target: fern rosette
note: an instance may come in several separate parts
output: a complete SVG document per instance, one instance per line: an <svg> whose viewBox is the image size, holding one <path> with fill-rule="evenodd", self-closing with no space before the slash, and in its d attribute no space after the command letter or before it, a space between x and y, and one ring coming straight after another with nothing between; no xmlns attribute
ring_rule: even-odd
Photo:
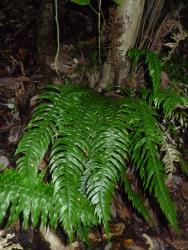
<svg viewBox="0 0 188 250"><path fill-rule="evenodd" d="M116 99L112 97L106 97L86 88L71 84L66 84L57 86L53 85L49 86L41 96L39 105L34 111L33 115L18 145L16 152L18 157L16 170L6 171L0 175L1 183L0 202L0 220L4 217L8 208L10 208L10 223L17 219L21 212L26 225L31 221L35 226L40 219L45 226L48 222L54 228L60 223L68 234L72 238L75 232L82 236L82 231L94 225L103 223L105 230L109 231L109 223L111 216L110 208L117 186L123 184L128 198L134 207L148 221L150 217L147 209L138 194L133 190L132 185L126 175L126 162L131 161L141 181L144 191L148 190L158 203L162 211L173 227L177 229L176 212L167 187L165 183L167 178L165 170L166 160L161 158L160 149L165 153L170 147L165 142L164 131L159 125L157 109L162 105L167 118L172 115L173 109L178 106L185 107L188 100L184 97L177 97L175 101L165 100L164 91L160 93L157 89L159 79L151 75L156 83L156 89L153 94L149 96L149 105L146 97L128 97ZM39 162L47 155L48 164L44 172L38 169ZM155 60L155 56L148 57L148 62ZM174 159L171 164L178 158Z"/></svg>

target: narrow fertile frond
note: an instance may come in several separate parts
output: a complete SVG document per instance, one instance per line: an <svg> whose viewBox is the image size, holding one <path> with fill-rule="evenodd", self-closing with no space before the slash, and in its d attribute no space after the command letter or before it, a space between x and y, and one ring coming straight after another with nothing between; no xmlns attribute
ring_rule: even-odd
<svg viewBox="0 0 188 250"><path fill-rule="evenodd" d="M179 162L180 160L180 153L172 142L172 140L170 143L170 135L167 134L167 131L166 134L163 133L161 152L165 153L164 154L162 161L165 167L166 174L168 175L168 181L172 178L172 174L175 170L175 162Z"/></svg>
<svg viewBox="0 0 188 250"><path fill-rule="evenodd" d="M125 110L132 119L132 125L134 130L132 134L132 141L133 145L132 152L132 158L135 164L135 166L139 172L145 188L149 189L150 193L155 196L161 208L165 215L173 226L177 229L176 215L175 208L171 200L169 192L165 184L166 177L165 174L165 170L162 164L159 156L158 147L161 143L161 133L158 127L157 121L155 118L155 114L152 110L147 104L144 100L135 99L131 98L124 101L123 106Z"/></svg>

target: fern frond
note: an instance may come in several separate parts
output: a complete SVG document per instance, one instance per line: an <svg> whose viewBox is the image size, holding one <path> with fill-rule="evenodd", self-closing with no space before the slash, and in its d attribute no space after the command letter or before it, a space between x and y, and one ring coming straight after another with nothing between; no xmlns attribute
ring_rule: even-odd
<svg viewBox="0 0 188 250"><path fill-rule="evenodd" d="M150 107L145 100L139 100L139 98L125 98L117 99L102 96L88 89L74 85L49 86L40 99L41 103L34 111L34 113L18 146L16 153L19 157L17 163L19 171L11 172L7 171L0 176L0 182L2 186L0 194L0 219L2 219L11 203L11 222L22 212L27 225L30 218L35 225L40 217L44 225L49 219L52 226L56 226L59 221L71 238L79 229L84 229L102 222L108 233L108 223L110 219L110 206L115 189L119 182L123 180L128 197L132 202L133 206L147 219L148 215L140 200L133 191L127 179L124 180L125 160L132 159L144 185L157 200L162 210L172 225L176 227L176 219L175 210L165 183L166 178L165 169L160 160L159 149L162 144L162 133L157 122L157 113L152 109L151 100L159 100L155 106L163 104L169 113L165 98L157 91L157 79L155 79L156 97L150 97ZM48 169L51 173L48 184L42 184L42 178L38 172L38 164L49 150L49 162ZM144 99L148 99L148 91ZM176 107L180 104L179 99Z"/></svg>
<svg viewBox="0 0 188 250"><path fill-rule="evenodd" d="M179 151L178 151L176 147L173 143L168 132L166 131L164 131L162 137L162 146L160 150L164 153L164 155L162 159L163 165L164 163L166 173L168 177L168 180L169 182L172 177L172 175L176 168L175 167L175 162L180 162L180 155L181 155Z"/></svg>
<svg viewBox="0 0 188 250"><path fill-rule="evenodd" d="M31 184L32 183L36 181L37 175L37 167L42 159L43 159L51 140L51 138L50 134L48 130L50 125L45 122L38 122L37 126L28 131L24 135L18 145L18 147L16 151L16 154L21 154L21 157L17 160L17 164L19 171L23 176L28 178L28 183L30 179Z"/></svg>
<svg viewBox="0 0 188 250"><path fill-rule="evenodd" d="M149 222L150 220L150 216L148 210L144 204L144 203L138 194L134 191L133 190L131 184L128 179L126 175L124 177L124 182L125 190L126 194L127 192L128 198L131 202L134 208L143 216L145 220Z"/></svg>
<svg viewBox="0 0 188 250"><path fill-rule="evenodd" d="M28 177L28 181L34 182L36 178L38 165L43 158L48 149L49 144L53 142L58 133L58 130L61 126L61 122L63 119L66 106L69 102L69 106L76 106L76 102L78 102L79 95L79 91L81 95L85 94L84 89L80 90L79 88L72 85L63 85L59 87L53 85L48 87L46 92L39 98L45 102L41 103L34 111L33 116L28 125L25 132L18 145L16 152L20 157L17 162L17 166L19 170L23 175ZM67 103L67 98L71 98L71 103L69 100Z"/></svg>
<svg viewBox="0 0 188 250"><path fill-rule="evenodd" d="M183 173L187 175L188 177L188 162L186 160L182 160L182 158L179 163L180 163L180 167Z"/></svg>
<svg viewBox="0 0 188 250"><path fill-rule="evenodd" d="M181 128L183 129L187 129L188 125L188 113L186 109L188 108L186 106L184 110L183 111L180 107L180 109L176 109L173 113L173 117L171 119L173 123L174 121L174 123L178 121L180 125Z"/></svg>
<svg viewBox="0 0 188 250"><path fill-rule="evenodd" d="M10 216L8 222L10 224L17 220L20 214L23 213L23 218L24 224L27 228L30 218L34 227L38 222L40 218L42 225L46 226L49 218L52 227L56 228L57 224L59 221L59 212L56 208L58 205L53 198L53 186L50 184L46 185L41 182L40 178L37 178L36 182L32 186L27 183L25 178L15 170L6 170L5 172L1 173L0 178L0 220L2 220L6 214L8 208L10 208Z"/></svg>
<svg viewBox="0 0 188 250"><path fill-rule="evenodd" d="M131 60L132 60L131 65L133 71L135 70L138 65L139 61L143 55L144 55L148 52L146 50L142 49L142 50L134 48L132 48L128 50L128 55Z"/></svg>
<svg viewBox="0 0 188 250"><path fill-rule="evenodd" d="M92 109L87 111L88 116L95 117L92 121L92 125L90 133L91 147L90 153L88 156L88 160L85 166L85 171L82 178L82 189L86 194L88 198L95 207L95 212L98 218L104 225L106 230L108 231L108 222L110 218L110 205L116 184L123 173L125 169L124 161L127 157L127 153L129 145L128 138L126 130L127 124L124 120L119 119L121 115L118 110L118 106L112 102L113 100L101 98L103 99L97 101L97 105L93 104ZM94 109L95 111L95 116L94 113Z"/></svg>
<svg viewBox="0 0 188 250"><path fill-rule="evenodd" d="M37 167L47 151L49 145L54 136L54 132L56 128L56 125L60 112L62 112L61 107L59 103L61 99L60 93L58 92L56 88L52 88L49 94L42 94L41 99L46 99L46 103L37 107L34 112L33 116L28 125L25 132L18 145L16 152L18 154L21 156L17 162L17 166L20 172L24 176L28 178L28 181L35 182L37 174Z"/></svg>
<svg viewBox="0 0 188 250"><path fill-rule="evenodd" d="M188 108L188 98L184 96L177 94L171 89L162 89L155 95L154 99L154 103L157 108L158 108L162 105L163 110L166 118L172 118L173 116L173 111L178 108L183 109Z"/></svg>
<svg viewBox="0 0 188 250"><path fill-rule="evenodd" d="M144 100L133 98L125 100L123 105L125 110L132 119L132 125L134 130L132 134L132 141L133 145L132 150L132 158L139 173L141 177L144 187L149 190L151 194L155 196L161 208L165 215L173 226L177 229L177 225L175 208L171 200L169 192L165 184L166 177L165 174L165 170L161 162L158 150L158 147L161 143L161 131L159 131L157 121L155 118L155 114L151 108L147 104Z"/></svg>
<svg viewBox="0 0 188 250"><path fill-rule="evenodd" d="M148 65L149 72L152 82L153 87L153 91L154 95L159 91L161 82L161 63L157 55L153 52L147 52L146 55L146 62Z"/></svg>
<svg viewBox="0 0 188 250"><path fill-rule="evenodd" d="M66 129L63 136L57 140L52 149L51 157L50 161L50 165L52 173L52 180L55 185L54 196L55 194L56 199L61 200L60 217L63 223L63 225L67 233L71 236L74 231L74 227L77 227L78 224L80 224L80 212L82 205L81 193L79 192L80 180L81 175L84 169L84 164L83 166L85 160L83 152L80 148L77 140L79 140L81 145L81 139L79 136L76 136L76 130L72 130L72 136L66 135ZM69 129L69 134L71 131Z"/></svg>
<svg viewBox="0 0 188 250"><path fill-rule="evenodd" d="M131 49L128 51L128 55L132 60L131 64L132 70L133 71L135 70L139 63L139 60L144 56L146 64L147 64L149 72L151 79L154 96L156 93L160 88L161 80L161 62L156 53L149 51L148 51L141 49Z"/></svg>

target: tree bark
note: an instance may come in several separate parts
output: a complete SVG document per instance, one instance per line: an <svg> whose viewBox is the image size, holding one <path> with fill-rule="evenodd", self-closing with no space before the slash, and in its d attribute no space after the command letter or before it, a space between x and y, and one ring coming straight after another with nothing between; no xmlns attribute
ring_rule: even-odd
<svg viewBox="0 0 188 250"><path fill-rule="evenodd" d="M54 27L54 21L53 4L53 0L45 0L47 1L43 1L43 5L41 9L41 13L38 27L37 32L38 32L37 37L37 49L38 63L41 64L45 64L46 52L47 50L52 49L55 42L54 35L55 34Z"/></svg>
<svg viewBox="0 0 188 250"><path fill-rule="evenodd" d="M135 1L130 0L122 1L122 5L117 9L118 15L118 16L122 17L122 20L124 24L125 28L120 39L121 43L118 49L122 51L122 55L125 59L128 49L129 49L134 46L136 40L139 33L140 26L144 8L145 2L145 0L133 0ZM103 66L102 75L101 79L100 79L96 88L99 92L110 84L113 83L113 73L112 66L106 62L105 62ZM128 72L128 70L124 68L123 67L119 74L119 83L121 84L122 79L125 78L125 77Z"/></svg>

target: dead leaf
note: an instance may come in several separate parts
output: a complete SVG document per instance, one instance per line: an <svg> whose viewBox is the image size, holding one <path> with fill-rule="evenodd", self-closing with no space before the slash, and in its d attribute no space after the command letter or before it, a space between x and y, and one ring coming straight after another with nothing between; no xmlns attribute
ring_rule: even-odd
<svg viewBox="0 0 188 250"><path fill-rule="evenodd" d="M135 244L135 243L133 239L126 239L124 240L123 241L123 246L126 248L130 246L136 245Z"/></svg>
<svg viewBox="0 0 188 250"><path fill-rule="evenodd" d="M168 85L170 81L167 73L163 71L161 73L161 88L165 89Z"/></svg>
<svg viewBox="0 0 188 250"><path fill-rule="evenodd" d="M115 236L121 236L123 233L126 227L124 223L115 223L117 224L110 225L110 229L109 238L107 234L103 234L103 238L104 240L110 238L114 237Z"/></svg>
<svg viewBox="0 0 188 250"><path fill-rule="evenodd" d="M131 246L127 247L127 250L146 250L146 249L139 246Z"/></svg>
<svg viewBox="0 0 188 250"><path fill-rule="evenodd" d="M108 240L115 236L121 236L123 233L126 227L124 223L118 223L114 224L111 224L110 227L110 231L109 235L108 235L104 233L102 237L103 237L103 240ZM93 231L88 234L88 238L92 241L97 242L101 242L101 238L98 231Z"/></svg>
<svg viewBox="0 0 188 250"><path fill-rule="evenodd" d="M170 243L176 250L188 250L188 241L181 240L177 240Z"/></svg>
<svg viewBox="0 0 188 250"><path fill-rule="evenodd" d="M112 208L111 206L112 213L115 218L118 217L123 220L126 220L131 218L130 212L129 211L122 199L120 195L119 197L118 193L113 199Z"/></svg>
<svg viewBox="0 0 188 250"><path fill-rule="evenodd" d="M39 164L38 166L38 170L44 170L45 169L47 164L45 160L43 159L42 159Z"/></svg>
<svg viewBox="0 0 188 250"><path fill-rule="evenodd" d="M9 143L16 143L19 139L21 133L22 127L21 125L14 125L16 126L12 126L12 128L10 130L8 138Z"/></svg>
<svg viewBox="0 0 188 250"><path fill-rule="evenodd" d="M92 232L89 232L88 237L89 240L94 241L98 241L99 240L98 235Z"/></svg>
<svg viewBox="0 0 188 250"><path fill-rule="evenodd" d="M30 107L32 107L36 106L37 102L38 104L39 99L39 95L37 95L33 96L30 100Z"/></svg>

